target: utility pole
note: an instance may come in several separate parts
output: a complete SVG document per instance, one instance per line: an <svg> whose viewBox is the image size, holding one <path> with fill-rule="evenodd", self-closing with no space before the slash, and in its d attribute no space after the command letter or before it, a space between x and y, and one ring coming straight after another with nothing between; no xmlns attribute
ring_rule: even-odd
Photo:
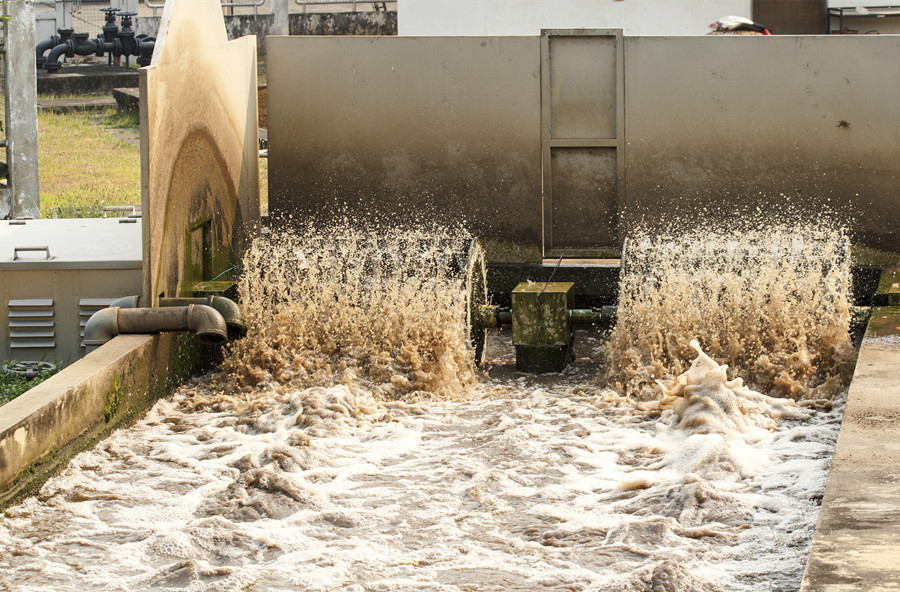
<svg viewBox="0 0 900 592"><path fill-rule="evenodd" d="M5 22L4 52L6 143L8 171L8 191L0 201L0 218L40 217L39 176L37 134L37 118L35 40L35 17L34 0L3 0L4 11L8 18Z"/></svg>

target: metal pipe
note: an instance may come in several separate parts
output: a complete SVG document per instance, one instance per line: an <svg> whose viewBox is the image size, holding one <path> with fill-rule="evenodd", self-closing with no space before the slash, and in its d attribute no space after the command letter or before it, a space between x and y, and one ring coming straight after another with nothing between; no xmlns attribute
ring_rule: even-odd
<svg viewBox="0 0 900 592"><path fill-rule="evenodd" d="M59 58L66 54L69 49L69 42L61 43L52 48L44 63L44 68L49 72L53 72L57 71L61 68L61 64L59 62Z"/></svg>
<svg viewBox="0 0 900 592"><path fill-rule="evenodd" d="M209 306L193 304L184 307L127 309L115 307L102 309L93 314L85 325L84 334L84 342L89 352L120 334L139 334L178 331L193 331L200 342L209 345L218 345L227 341L227 326L221 314Z"/></svg>
<svg viewBox="0 0 900 592"><path fill-rule="evenodd" d="M42 67L45 60L44 55L47 51L58 45L59 45L60 39L58 35L52 35L50 39L39 42L36 46L36 62L38 68Z"/></svg>
<svg viewBox="0 0 900 592"><path fill-rule="evenodd" d="M253 2L221 2L221 6L230 8L239 7L253 7L253 13L254 15L258 14L258 7L263 5L265 2L265 0L257 0Z"/></svg>
<svg viewBox="0 0 900 592"><path fill-rule="evenodd" d="M44 63L44 68L51 73L59 70L62 66L59 62L59 58L64 55L67 57L94 55L102 51L104 43L89 39L87 33L80 33L72 36L72 39L58 45L53 48Z"/></svg>
<svg viewBox="0 0 900 592"><path fill-rule="evenodd" d="M155 38L147 38L141 39L139 38L135 40L135 50L138 56L136 60L139 66L143 67L151 65L152 57L155 46Z"/></svg>
<svg viewBox="0 0 900 592"><path fill-rule="evenodd" d="M109 306L109 308L140 308L140 296L135 295L133 296L128 296L122 297L112 302Z"/></svg>
<svg viewBox="0 0 900 592"><path fill-rule="evenodd" d="M145 1L145 6L152 9L152 16L157 17L157 9L164 8L165 6L165 2L156 4L149 1Z"/></svg>
<svg viewBox="0 0 900 592"><path fill-rule="evenodd" d="M159 307L183 307L193 304L209 306L220 313L226 323L229 342L246 336L247 326L239 306L233 300L219 296L206 296L208 297L164 298L159 299ZM111 303L109 307L129 308L140 308L140 296L127 296L118 299Z"/></svg>
<svg viewBox="0 0 900 592"><path fill-rule="evenodd" d="M233 300L220 296L207 296L209 297L186 298L161 298L159 301L159 307L186 306L192 304L200 304L208 306L219 312L225 321L228 329L228 339L231 341L244 337L247 332L247 326L239 306Z"/></svg>
<svg viewBox="0 0 900 592"><path fill-rule="evenodd" d="M567 317L570 323L575 324L598 324L611 326L615 320L617 311L615 306L605 306L598 309L571 309L567 311Z"/></svg>
<svg viewBox="0 0 900 592"><path fill-rule="evenodd" d="M604 306L598 309L571 309L566 312L569 323L574 324L598 324L611 327L616 318L617 310L616 306ZM483 328L495 328L512 323L512 310L502 308L496 305L483 305L475 312L474 323Z"/></svg>
<svg viewBox="0 0 900 592"><path fill-rule="evenodd" d="M492 328L496 328L503 324L512 324L511 313L508 309L501 309L499 306L486 304L479 307L474 311L473 318L473 324L483 329Z"/></svg>

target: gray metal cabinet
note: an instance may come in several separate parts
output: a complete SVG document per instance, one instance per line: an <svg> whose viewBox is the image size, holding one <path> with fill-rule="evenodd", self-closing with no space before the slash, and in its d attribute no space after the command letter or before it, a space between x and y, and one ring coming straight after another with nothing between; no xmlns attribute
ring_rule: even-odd
<svg viewBox="0 0 900 592"><path fill-rule="evenodd" d="M140 294L142 279L142 224L139 218L85 219L0 221L0 317L5 321L0 336L0 360L73 362L85 354L82 342L83 327L90 315L119 297Z"/></svg>

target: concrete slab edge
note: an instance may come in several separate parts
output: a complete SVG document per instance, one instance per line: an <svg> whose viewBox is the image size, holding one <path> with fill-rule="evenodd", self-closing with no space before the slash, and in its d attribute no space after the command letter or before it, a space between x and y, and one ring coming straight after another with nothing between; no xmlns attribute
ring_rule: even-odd
<svg viewBox="0 0 900 592"><path fill-rule="evenodd" d="M842 592L854 590L877 591L900 590L900 466L900 307L875 307L869 322L856 365L823 499L801 586L801 592Z"/></svg>

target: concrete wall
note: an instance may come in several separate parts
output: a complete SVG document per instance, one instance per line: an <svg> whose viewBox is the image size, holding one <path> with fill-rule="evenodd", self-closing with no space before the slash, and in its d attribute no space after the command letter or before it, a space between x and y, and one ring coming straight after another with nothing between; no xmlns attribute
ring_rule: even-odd
<svg viewBox="0 0 900 592"><path fill-rule="evenodd" d="M828 214L846 223L857 241L900 252L900 200L896 200L896 182L900 174L900 64L900 36L774 37L701 36L697 37L625 37L625 92L625 184L619 240L639 223L676 228L678 219L691 225L704 216L726 222L760 211L767 220L798 213L807 220ZM480 237L541 247L541 75L539 37L303 38L272 38L269 68L270 166L270 212L305 216L330 211L408 217L411 212L443 214L444 219L465 220Z"/></svg>
<svg viewBox="0 0 900 592"><path fill-rule="evenodd" d="M594 28L622 28L626 35L700 35L709 31L708 25L723 16L734 14L750 17L752 0L407 0L398 0L398 32L402 36L459 35L539 35L541 29Z"/></svg>
<svg viewBox="0 0 900 592"><path fill-rule="evenodd" d="M541 215L540 72L538 38L474 38L270 37L268 65L269 167L269 210L301 220L350 212L365 221L371 213L382 212L393 221L467 221L475 231L536 244L540 239Z"/></svg>
<svg viewBox="0 0 900 592"><path fill-rule="evenodd" d="M760 212L767 218L797 210L806 218L833 211L850 224L857 240L900 251L900 232L892 221L900 218L900 203L895 194L900 171L900 106L894 98L900 93L900 36L839 37L770 37L628 38L625 52L627 168L625 224L629 227L641 222L669 225L674 217L691 221L706 216L723 221Z"/></svg>
<svg viewBox="0 0 900 592"><path fill-rule="evenodd" d="M156 304L158 296L192 296L196 282L236 278L245 245L259 228L256 39L249 37L228 41L218 0L191 1L167 2L151 66L141 69L142 185L142 210L144 214L144 302Z"/></svg>
<svg viewBox="0 0 900 592"><path fill-rule="evenodd" d="M290 35L397 35L397 11L381 11L379 12L329 13L289 14ZM273 14L261 14L259 15L224 15L228 38L232 40L245 36L256 36L258 57L262 60L266 55L265 39L273 27ZM136 18L134 27L137 34L157 35L162 17L145 16Z"/></svg>
<svg viewBox="0 0 900 592"><path fill-rule="evenodd" d="M191 295L196 280L234 279L246 240L259 229L256 55L254 38L228 41L218 0L171 0L166 3L151 67L141 69L143 260L143 301L156 305L158 296ZM54 377L0 408L0 508L33 490L77 452L91 446L117 426L132 420L157 398L168 394L182 379L216 361L219 350L197 345L189 334L166 334L155 336L119 336Z"/></svg>

